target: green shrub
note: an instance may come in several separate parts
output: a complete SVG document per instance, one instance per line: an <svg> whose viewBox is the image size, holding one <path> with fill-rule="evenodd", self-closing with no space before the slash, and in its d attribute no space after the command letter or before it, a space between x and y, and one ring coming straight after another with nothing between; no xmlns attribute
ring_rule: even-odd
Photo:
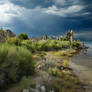
<svg viewBox="0 0 92 92"><path fill-rule="evenodd" d="M31 52L40 51L45 51L58 50L62 49L62 47L70 47L70 42L69 41L65 41L53 40L40 40L37 42L38 41L28 40L22 40L21 45L27 47L27 50L28 48Z"/></svg>
<svg viewBox="0 0 92 92"><path fill-rule="evenodd" d="M22 33L18 35L18 38L22 40L27 40L28 39L28 35L26 33Z"/></svg>
<svg viewBox="0 0 92 92"><path fill-rule="evenodd" d="M23 40L21 43L21 45L27 47L27 50L28 48L31 52L40 51L47 51L48 50L47 45L47 41L42 40L37 42L32 40Z"/></svg>
<svg viewBox="0 0 92 92"><path fill-rule="evenodd" d="M16 37L11 37L10 39L9 36L6 40L6 43L11 44L20 45L21 44L21 40Z"/></svg>
<svg viewBox="0 0 92 92"><path fill-rule="evenodd" d="M21 45L25 47L32 52L38 51L37 50L37 43L32 40L22 40L21 43Z"/></svg>
<svg viewBox="0 0 92 92"><path fill-rule="evenodd" d="M63 61L63 66L65 67L69 67L68 61L66 60Z"/></svg>
<svg viewBox="0 0 92 92"><path fill-rule="evenodd" d="M48 73L53 76L60 77L64 76L63 75L62 71L61 71L56 67L52 68L50 68L48 69Z"/></svg>
<svg viewBox="0 0 92 92"><path fill-rule="evenodd" d="M62 47L65 48L70 48L70 42L68 41L61 41L62 43Z"/></svg>
<svg viewBox="0 0 92 92"><path fill-rule="evenodd" d="M49 40L48 43L48 48L54 50L52 49L58 50L56 49L61 49L62 47L61 41L55 40Z"/></svg>
<svg viewBox="0 0 92 92"><path fill-rule="evenodd" d="M74 41L71 43L71 47L74 48L74 47L79 48L81 43L80 41Z"/></svg>
<svg viewBox="0 0 92 92"><path fill-rule="evenodd" d="M10 80L14 82L19 80L22 76L26 76L31 75L34 73L34 63L30 52L26 49L22 47L18 47L13 45L11 46L7 44L0 44L0 69L5 70L3 71L8 72L8 76L10 79Z"/></svg>
<svg viewBox="0 0 92 92"><path fill-rule="evenodd" d="M36 47L38 51L47 51L54 50L58 50L62 48L62 44L61 41L55 40L41 40L37 42L37 47Z"/></svg>
<svg viewBox="0 0 92 92"><path fill-rule="evenodd" d="M48 44L46 40L42 40L38 42L37 45L37 50L40 51L47 51L48 49L47 43Z"/></svg>
<svg viewBox="0 0 92 92"><path fill-rule="evenodd" d="M55 50L59 50L63 48L68 48L75 46L77 46L75 43L77 43L76 40L74 44L73 42L71 47L71 45L70 41L66 41L54 40L38 40L40 41L32 40L21 40L21 45L25 47L31 51L31 52L42 51L48 51Z"/></svg>

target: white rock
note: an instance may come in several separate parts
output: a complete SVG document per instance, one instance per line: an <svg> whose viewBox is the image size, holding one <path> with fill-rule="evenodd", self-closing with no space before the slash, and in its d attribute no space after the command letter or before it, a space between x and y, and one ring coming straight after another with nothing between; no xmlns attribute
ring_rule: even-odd
<svg viewBox="0 0 92 92"><path fill-rule="evenodd" d="M23 89L23 92L30 92L29 89Z"/></svg>
<svg viewBox="0 0 92 92"><path fill-rule="evenodd" d="M41 90L42 92L46 92L46 90L45 86L41 86Z"/></svg>
<svg viewBox="0 0 92 92"><path fill-rule="evenodd" d="M56 92L54 90L50 90L50 92Z"/></svg>

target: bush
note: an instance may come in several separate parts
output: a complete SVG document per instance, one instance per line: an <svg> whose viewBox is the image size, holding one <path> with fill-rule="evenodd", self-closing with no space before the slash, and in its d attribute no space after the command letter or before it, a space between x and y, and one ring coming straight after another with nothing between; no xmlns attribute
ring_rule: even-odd
<svg viewBox="0 0 92 92"><path fill-rule="evenodd" d="M69 67L68 61L66 60L63 61L63 66L65 67Z"/></svg>
<svg viewBox="0 0 92 92"><path fill-rule="evenodd" d="M81 43L80 41L74 41L71 43L71 47L74 48L79 48Z"/></svg>
<svg viewBox="0 0 92 92"><path fill-rule="evenodd" d="M55 40L42 40L38 42L37 45L37 50L42 51L47 51L54 50L58 50L62 48L62 44L61 41Z"/></svg>
<svg viewBox="0 0 92 92"><path fill-rule="evenodd" d="M6 40L6 43L11 44L20 45L21 44L21 40L16 37L11 37L10 39L9 36Z"/></svg>
<svg viewBox="0 0 92 92"><path fill-rule="evenodd" d="M22 33L18 35L18 38L22 40L27 40L28 39L28 35L26 33Z"/></svg>
<svg viewBox="0 0 92 92"><path fill-rule="evenodd" d="M37 50L40 51L47 51L48 49L48 45L47 47L48 42L46 40L42 40L38 42L37 46Z"/></svg>
<svg viewBox="0 0 92 92"><path fill-rule="evenodd" d="M22 40L21 45L27 47L27 50L28 48L31 52L40 51L45 51L58 50L62 49L62 47L65 47L69 48L70 46L70 42L69 41L65 41L53 40L40 40L37 42L38 41L28 40Z"/></svg>
<svg viewBox="0 0 92 92"><path fill-rule="evenodd" d="M61 71L56 67L52 68L50 68L48 69L48 73L53 76L58 77L60 78L64 76L65 75L61 72L63 71Z"/></svg>
<svg viewBox="0 0 92 92"><path fill-rule="evenodd" d="M52 49L57 50L62 48L62 46L61 41L55 40L49 40L48 43L48 45L47 45L49 49L50 50L54 50Z"/></svg>
<svg viewBox="0 0 92 92"><path fill-rule="evenodd" d="M34 40L22 40L21 45L25 47L32 52L38 51L37 50L37 43L35 42L32 41Z"/></svg>
<svg viewBox="0 0 92 92"><path fill-rule="evenodd" d="M27 47L27 50L28 48L31 52L42 51L47 51L48 49L47 45L47 41L41 40L37 42L38 41L28 40L23 40L21 43L21 45Z"/></svg>
<svg viewBox="0 0 92 92"><path fill-rule="evenodd" d="M55 50L59 50L63 48L67 49L71 47L78 46L76 47L80 46L78 44L80 44L80 43L76 41L71 43L69 42L71 41L67 41L53 40L38 40L40 41L32 40L21 40L21 45L24 46L32 52L41 51L48 51ZM76 43L77 43L77 44L76 44Z"/></svg>
<svg viewBox="0 0 92 92"><path fill-rule="evenodd" d="M68 41L62 41L62 48L70 48L70 42Z"/></svg>
<svg viewBox="0 0 92 92"><path fill-rule="evenodd" d="M30 52L24 48L22 47L18 47L13 45L11 46L7 44L0 44L0 69L1 69L8 73L8 76L11 81L14 82L18 81L22 76L26 76L31 75L34 73L34 63Z"/></svg>

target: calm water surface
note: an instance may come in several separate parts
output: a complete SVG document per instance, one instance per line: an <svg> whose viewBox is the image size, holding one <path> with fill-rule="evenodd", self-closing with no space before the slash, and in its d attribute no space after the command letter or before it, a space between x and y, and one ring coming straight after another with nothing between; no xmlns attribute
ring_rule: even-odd
<svg viewBox="0 0 92 92"><path fill-rule="evenodd" d="M84 66L88 68L92 69L92 42L85 42L85 45L89 47L87 51L85 51L82 53L78 55L73 57L72 60L74 63Z"/></svg>
<svg viewBox="0 0 92 92"><path fill-rule="evenodd" d="M90 47L88 49L88 50L81 53L73 57L72 58L72 62L69 63L70 66L78 77L79 77L80 81L84 83L82 84L85 84L85 86L84 86L86 90L86 92L92 92L92 42L85 42L85 45Z"/></svg>

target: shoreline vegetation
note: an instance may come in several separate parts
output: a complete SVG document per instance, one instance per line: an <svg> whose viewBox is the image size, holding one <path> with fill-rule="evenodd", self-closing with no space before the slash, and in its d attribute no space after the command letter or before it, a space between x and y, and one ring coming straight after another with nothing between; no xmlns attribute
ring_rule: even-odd
<svg viewBox="0 0 92 92"><path fill-rule="evenodd" d="M9 30L6 30L0 29L0 91L5 92L85 92L85 90L80 82L78 78L73 72L71 68L69 68L69 66L68 62L71 62L71 57L77 54L82 50L87 48L82 42L78 40L74 40L73 30L67 32L65 36L62 36L54 38L53 36L48 37L47 35L46 35L42 37L33 38L29 38L27 34L26 33L22 33L17 36Z"/></svg>

